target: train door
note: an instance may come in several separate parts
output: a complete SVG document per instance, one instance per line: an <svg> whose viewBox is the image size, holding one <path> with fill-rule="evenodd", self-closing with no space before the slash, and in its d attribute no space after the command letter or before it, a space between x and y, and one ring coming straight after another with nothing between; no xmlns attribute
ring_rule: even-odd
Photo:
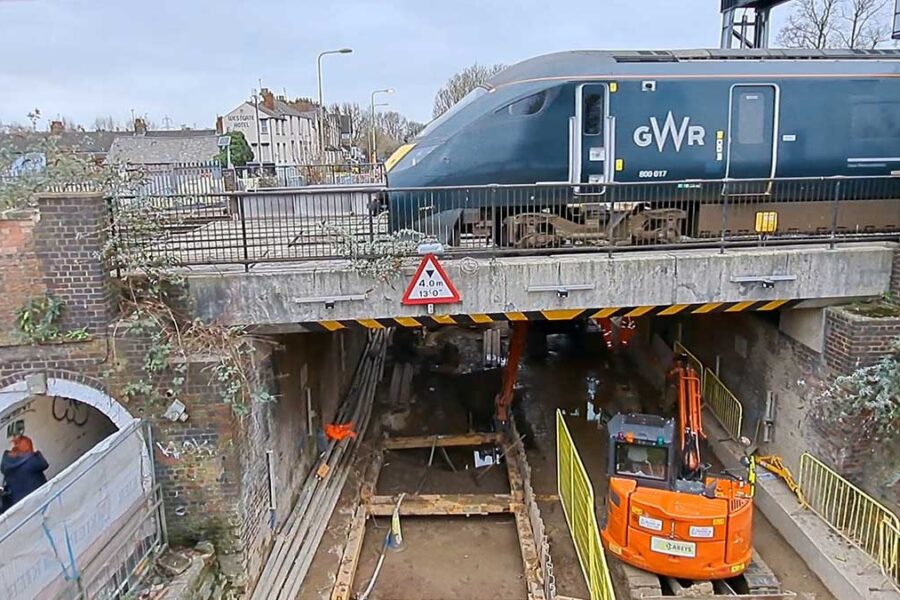
<svg viewBox="0 0 900 600"><path fill-rule="evenodd" d="M774 177L777 159L778 99L778 88L773 85L736 85L731 88L728 146L728 154L726 166L726 177L738 179L762 179Z"/></svg>
<svg viewBox="0 0 900 600"><path fill-rule="evenodd" d="M611 181L612 123L608 116L608 92L606 84L582 84L577 87L576 96L576 107L572 135L573 144L571 160L571 183L600 184Z"/></svg>

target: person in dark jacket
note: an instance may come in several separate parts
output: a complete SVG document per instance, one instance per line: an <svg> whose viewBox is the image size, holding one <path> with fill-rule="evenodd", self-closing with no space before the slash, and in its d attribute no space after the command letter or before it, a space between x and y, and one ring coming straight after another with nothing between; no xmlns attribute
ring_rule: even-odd
<svg viewBox="0 0 900 600"><path fill-rule="evenodd" d="M0 469L5 481L5 489L3 510L6 510L24 498L47 482L44 471L48 469L49 465L41 453L34 450L32 441L29 437L22 435L10 437L11 449L3 453Z"/></svg>

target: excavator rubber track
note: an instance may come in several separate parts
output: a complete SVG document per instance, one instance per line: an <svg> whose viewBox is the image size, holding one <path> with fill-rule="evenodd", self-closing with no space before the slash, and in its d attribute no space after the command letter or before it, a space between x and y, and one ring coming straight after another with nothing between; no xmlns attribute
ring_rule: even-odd
<svg viewBox="0 0 900 600"><path fill-rule="evenodd" d="M773 572L754 549L751 563L743 573L743 577L751 595L773 595L781 593L781 586L779 581Z"/></svg>
<svg viewBox="0 0 900 600"><path fill-rule="evenodd" d="M722 582L697 581L693 582L687 581L671 582L660 576L642 570L622 562L608 555L608 559L618 585L627 589L617 589L621 598L628 600L657 600L675 598L690 600L775 600L797 598L795 593L782 590L779 580L755 550L752 561L740 577ZM677 593L672 591L673 582L681 588ZM739 591L734 591L733 587L738 587Z"/></svg>

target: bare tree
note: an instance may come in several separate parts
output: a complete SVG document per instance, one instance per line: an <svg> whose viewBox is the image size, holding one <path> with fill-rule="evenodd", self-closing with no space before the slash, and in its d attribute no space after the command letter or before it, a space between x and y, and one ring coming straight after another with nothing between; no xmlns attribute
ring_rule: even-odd
<svg viewBox="0 0 900 600"><path fill-rule="evenodd" d="M849 0L841 12L841 19L843 27L838 27L838 33L843 45L849 48L863 48L872 49L890 38L891 28L888 24L891 16L889 10L889 0Z"/></svg>
<svg viewBox="0 0 900 600"><path fill-rule="evenodd" d="M117 131L121 129L121 125L115 118L110 115L103 117L99 116L94 119L93 126L96 131Z"/></svg>
<svg viewBox="0 0 900 600"><path fill-rule="evenodd" d="M789 18L787 24L778 34L778 42L785 47L794 48L813 48L817 49L834 48L869 49L876 47L890 38L890 21L889 0L799 0Z"/></svg>
<svg viewBox="0 0 900 600"><path fill-rule="evenodd" d="M368 112L364 110L358 103L345 102L341 104L333 104L330 109L333 112L349 117L351 130L350 145L360 147L368 147L368 141L370 137L370 127L369 123L370 119Z"/></svg>
<svg viewBox="0 0 900 600"><path fill-rule="evenodd" d="M494 75L506 68L505 65L499 64L488 66L483 66L476 63L453 75L441 89L437 92L434 102L433 117L436 118L448 110L476 87L483 84Z"/></svg>
<svg viewBox="0 0 900 600"><path fill-rule="evenodd" d="M380 155L388 155L401 145L416 135L423 128L422 124L408 119L399 113L393 111L377 112L375 120L376 144ZM332 104L331 109L349 117L351 126L350 145L364 150L367 155L371 155L371 107L361 105L357 103Z"/></svg>

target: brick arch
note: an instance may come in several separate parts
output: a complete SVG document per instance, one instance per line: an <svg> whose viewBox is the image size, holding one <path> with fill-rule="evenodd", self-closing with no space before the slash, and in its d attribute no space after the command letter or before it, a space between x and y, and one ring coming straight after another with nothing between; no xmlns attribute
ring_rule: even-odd
<svg viewBox="0 0 900 600"><path fill-rule="evenodd" d="M48 373L46 395L73 399L93 407L108 417L119 430L136 420L134 416L121 404L112 397L100 385L90 385L94 382L82 376L59 373ZM24 373L0 380L0 414L16 406L33 394L28 391Z"/></svg>

